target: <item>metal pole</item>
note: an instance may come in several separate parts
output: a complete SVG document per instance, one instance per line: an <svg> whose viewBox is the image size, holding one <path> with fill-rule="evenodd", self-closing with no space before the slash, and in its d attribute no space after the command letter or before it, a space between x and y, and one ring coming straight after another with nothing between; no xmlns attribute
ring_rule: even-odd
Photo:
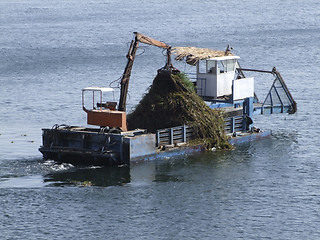
<svg viewBox="0 0 320 240"><path fill-rule="evenodd" d="M132 40L127 57L128 60L121 80L121 84L120 97L118 109L120 111L126 111L126 100L128 91L129 81L133 64L135 58L137 47L138 49L139 42L137 39L137 37L135 37L135 41Z"/></svg>
<svg viewBox="0 0 320 240"><path fill-rule="evenodd" d="M267 73L271 73L271 74L275 72L271 71L259 70L253 69L249 69L241 68L237 68L237 70L242 71L249 71L256 72Z"/></svg>

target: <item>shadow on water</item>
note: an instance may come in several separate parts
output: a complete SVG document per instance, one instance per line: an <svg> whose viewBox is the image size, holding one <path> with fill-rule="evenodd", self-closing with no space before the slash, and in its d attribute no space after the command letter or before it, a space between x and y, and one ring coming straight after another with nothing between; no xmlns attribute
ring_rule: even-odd
<svg viewBox="0 0 320 240"><path fill-rule="evenodd" d="M0 188L16 188L61 187L84 187L97 186L101 187L118 186L123 186L129 184L132 186L139 186L152 184L156 182L187 182L190 176L194 174L201 174L195 169L202 169L211 168L216 165L219 165L219 161L223 162L227 158L224 153L214 153L199 153L192 156L184 156L152 161L147 161L136 163L132 163L131 166L96 166L74 165L66 163L59 163L52 161L43 161L42 159L24 160L16 160L1 163Z"/></svg>
<svg viewBox="0 0 320 240"><path fill-rule="evenodd" d="M159 160L134 163L129 166L105 166L103 167L63 165L52 164L56 169L61 168L61 171L53 171L44 175L43 179L45 186L50 187L83 186L87 187L92 186L108 187L111 186L123 186L129 184L132 186L137 186L148 185L157 182L186 182L190 181L190 176L193 175L201 174L200 169L217 168L221 163L228 159L230 153L223 151L215 153L211 152L205 153L200 153L190 156L183 156Z"/></svg>
<svg viewBox="0 0 320 240"><path fill-rule="evenodd" d="M114 167L103 167L78 165L74 165L67 163L58 163L51 160L45 161L42 159L18 159L16 160L0 161L0 188L29 188L48 187L79 186L101 186L105 187L110 186L120 186L130 182L130 169L128 166Z"/></svg>
<svg viewBox="0 0 320 240"><path fill-rule="evenodd" d="M83 168L75 167L67 171L55 172L50 173L44 176L44 181L46 184L46 186L100 186L104 187L113 186L119 186L124 185L130 182L130 169L127 165L122 167L85 167Z"/></svg>
<svg viewBox="0 0 320 240"><path fill-rule="evenodd" d="M172 159L169 161L156 162L155 167L154 182L182 182L201 181L225 179L238 177L242 174L244 178L250 171L254 171L259 168L264 168L269 164L284 165L289 163L296 152L299 148L299 144L297 140L297 133L293 132L277 132L270 137L261 140L238 145L234 150L224 151L205 152L181 158Z"/></svg>

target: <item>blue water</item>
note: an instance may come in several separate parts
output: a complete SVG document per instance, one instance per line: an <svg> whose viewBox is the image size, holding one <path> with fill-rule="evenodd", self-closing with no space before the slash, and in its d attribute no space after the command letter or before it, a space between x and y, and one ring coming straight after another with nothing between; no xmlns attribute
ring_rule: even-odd
<svg viewBox="0 0 320 240"><path fill-rule="evenodd" d="M319 115L320 17L320 2L315 0L297 1L290 0L278 1L211 1L117 1L113 0L75 1L0 0L0 229L0 239L285 239L320 239L320 141ZM233 151L204 153L172 159L134 164L129 167L118 167L106 168L60 164L43 160L37 148L41 145L41 128L47 128L56 124L85 125L86 117L81 108L81 88L89 86L108 86L110 82L120 77L126 64L126 54L134 30L174 46L196 46L224 50L229 43L241 58L241 67L271 70L275 65L281 73L298 105L298 112L293 115L257 116L254 120L257 127L272 130L272 137L240 146ZM131 79L128 106L129 111L136 105L151 83L157 69L164 66L165 60L161 49L141 45L134 66ZM254 73L258 97L263 101L272 83L272 77ZM182 63L173 64L183 71L193 71L190 67Z"/></svg>

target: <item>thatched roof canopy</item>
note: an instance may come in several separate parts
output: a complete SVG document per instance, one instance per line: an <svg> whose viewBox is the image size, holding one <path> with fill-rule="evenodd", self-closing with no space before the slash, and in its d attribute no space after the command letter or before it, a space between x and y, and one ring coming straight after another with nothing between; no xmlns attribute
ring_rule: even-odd
<svg viewBox="0 0 320 240"><path fill-rule="evenodd" d="M189 47L175 47L173 48L172 49L172 53L176 55L178 55L174 58L179 61L179 60L183 60L185 57L186 62L191 65L196 65L196 63L200 60L202 60L210 58L226 56L230 56L234 55L230 52L229 46L226 51L222 51L205 48Z"/></svg>

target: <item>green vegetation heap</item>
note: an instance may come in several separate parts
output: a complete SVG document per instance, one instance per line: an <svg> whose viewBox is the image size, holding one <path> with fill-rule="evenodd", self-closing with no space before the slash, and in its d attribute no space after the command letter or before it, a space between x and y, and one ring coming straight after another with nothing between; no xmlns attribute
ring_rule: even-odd
<svg viewBox="0 0 320 240"><path fill-rule="evenodd" d="M182 73L173 74L168 71L159 71L152 84L143 98L132 113L127 115L128 129L142 128L146 129L150 132L154 133L159 129L179 126L185 124L193 127L196 139L194 143L204 142L208 150L214 147L223 149L227 149L231 148L227 138L224 132L224 124L223 111L210 109L200 97L196 94L193 83Z"/></svg>

